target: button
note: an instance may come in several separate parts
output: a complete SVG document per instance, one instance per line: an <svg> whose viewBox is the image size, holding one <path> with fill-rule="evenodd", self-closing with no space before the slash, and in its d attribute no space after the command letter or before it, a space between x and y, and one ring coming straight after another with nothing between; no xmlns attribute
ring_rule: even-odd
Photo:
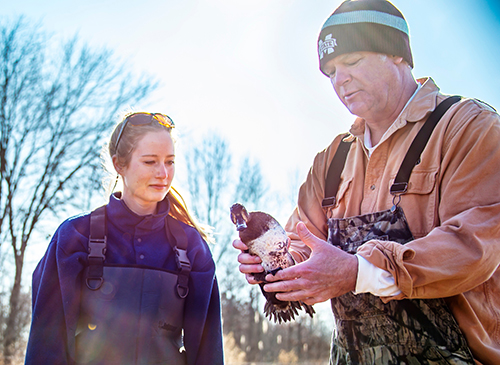
<svg viewBox="0 0 500 365"><path fill-rule="evenodd" d="M138 257L140 257L140 259L144 259L145 256L142 254Z"/></svg>
<svg viewBox="0 0 500 365"><path fill-rule="evenodd" d="M142 242L142 240L143 239L139 238L138 237L137 242Z"/></svg>
<svg viewBox="0 0 500 365"><path fill-rule="evenodd" d="M376 188L376 186L375 185L371 185L370 188L371 190L375 190Z"/></svg>

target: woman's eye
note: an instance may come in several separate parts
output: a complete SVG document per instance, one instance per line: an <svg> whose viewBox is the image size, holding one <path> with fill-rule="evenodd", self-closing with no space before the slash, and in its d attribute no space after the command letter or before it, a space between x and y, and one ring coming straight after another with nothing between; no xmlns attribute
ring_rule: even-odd
<svg viewBox="0 0 500 365"><path fill-rule="evenodd" d="M152 165L156 162L154 161L152 161L148 160L143 162L148 165Z"/></svg>
<svg viewBox="0 0 500 365"><path fill-rule="evenodd" d="M175 161L174 160L170 160L165 163L170 166L170 165L174 165L175 163Z"/></svg>

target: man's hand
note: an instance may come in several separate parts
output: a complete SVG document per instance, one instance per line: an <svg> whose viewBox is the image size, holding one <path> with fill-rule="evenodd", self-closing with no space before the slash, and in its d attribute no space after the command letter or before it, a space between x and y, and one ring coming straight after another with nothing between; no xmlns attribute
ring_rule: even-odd
<svg viewBox="0 0 500 365"><path fill-rule="evenodd" d="M297 232L300 238L312 251L309 259L296 265L277 272L275 276L268 274L265 281L273 282L265 285L264 290L271 292L279 292L276 296L281 301L301 301L310 305L340 296L350 291L355 290L358 266L357 258L333 246L313 235L301 221L297 226Z"/></svg>
<svg viewBox="0 0 500 365"><path fill-rule="evenodd" d="M244 273L249 284L257 284L260 282L255 280L253 275L250 274L264 272L264 269L261 264L261 260L258 256L247 253L248 248L241 240L237 239L233 241L233 247L242 251L238 257L238 261L240 264L239 268L240 272Z"/></svg>

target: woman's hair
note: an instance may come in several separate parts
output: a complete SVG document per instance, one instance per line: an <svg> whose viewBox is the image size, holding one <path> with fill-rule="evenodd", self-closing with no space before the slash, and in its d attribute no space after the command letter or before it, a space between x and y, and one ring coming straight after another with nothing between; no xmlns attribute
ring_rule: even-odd
<svg viewBox="0 0 500 365"><path fill-rule="evenodd" d="M107 150L111 159L116 156L118 164L123 167L128 166L131 160L131 157L139 141L149 132L157 132L165 130L170 134L175 144L176 139L172 135L173 128L167 127L159 123L154 118L152 123L141 125L135 125L127 124L121 134L117 150L116 142L125 121L128 116L135 113L129 113L124 116L121 122L117 124L113 132L109 141ZM214 243L214 239L211 235L211 228L207 226L200 224L189 212L185 202L180 193L171 185L167 197L170 203L170 210L169 214L178 220L195 228L206 242L210 243Z"/></svg>
<svg viewBox="0 0 500 365"><path fill-rule="evenodd" d="M152 132L166 131L171 135L173 140L175 141L174 136L172 136L172 128L169 128L159 123L154 118L152 123L140 125L133 125L129 122L122 131L123 126L127 118L134 113L127 113L121 122L116 125L109 142L108 147L109 155L111 158L116 155L118 160L118 164L123 167L127 166L130 162L132 154L137 146L138 141L142 139L147 133ZM121 131L121 134L118 146L118 150L116 145L117 139Z"/></svg>

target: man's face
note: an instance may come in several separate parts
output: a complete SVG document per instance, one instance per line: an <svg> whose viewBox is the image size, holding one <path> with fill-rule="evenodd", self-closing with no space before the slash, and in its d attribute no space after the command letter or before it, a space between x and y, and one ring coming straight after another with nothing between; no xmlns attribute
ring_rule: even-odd
<svg viewBox="0 0 500 365"><path fill-rule="evenodd" d="M401 58L369 52L356 52L338 56L326 63L323 69L329 76L333 86L339 98L352 114L373 122L390 118L398 104L401 96L403 84L400 68Z"/></svg>

